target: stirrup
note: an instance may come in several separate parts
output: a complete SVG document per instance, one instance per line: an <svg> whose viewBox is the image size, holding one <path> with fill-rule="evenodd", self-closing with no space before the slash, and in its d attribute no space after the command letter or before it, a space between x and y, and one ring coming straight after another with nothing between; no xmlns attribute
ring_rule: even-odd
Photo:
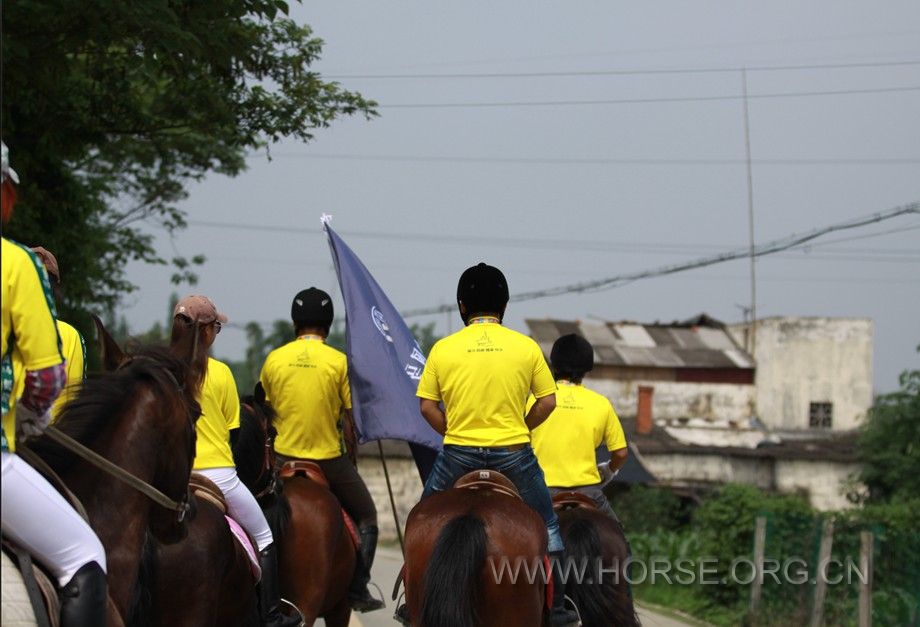
<svg viewBox="0 0 920 627"><path fill-rule="evenodd" d="M279 603L287 606L293 610L293 614L288 614L288 616L295 616L299 617L300 621L300 626L305 625L305 617L296 605L290 601L284 598L279 596Z"/></svg>
<svg viewBox="0 0 920 627"><path fill-rule="evenodd" d="M576 619L574 622L570 621L564 627L582 627L583 624L581 618L579 609L572 598L567 595L563 595L563 601L562 610L574 613ZM571 609L567 606L571 604Z"/></svg>
<svg viewBox="0 0 920 627"><path fill-rule="evenodd" d="M367 602L372 601L374 605L368 606L363 606L355 607L355 600L349 597L349 603L351 606L353 611L358 611L359 613L363 613L380 610L386 607L382 592L378 585L372 582L368 582L364 591L368 596L358 600L361 602ZM379 598L373 596L370 592L369 587L373 586L377 591Z"/></svg>
<svg viewBox="0 0 920 627"><path fill-rule="evenodd" d="M405 593L403 592L398 597L395 610L392 618L406 627L410 626L411 622L409 615L407 603L405 600Z"/></svg>

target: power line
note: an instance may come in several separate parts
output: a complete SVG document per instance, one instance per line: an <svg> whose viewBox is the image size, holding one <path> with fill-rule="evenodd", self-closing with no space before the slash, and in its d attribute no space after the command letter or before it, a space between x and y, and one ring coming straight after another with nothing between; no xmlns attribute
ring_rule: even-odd
<svg viewBox="0 0 920 627"><path fill-rule="evenodd" d="M732 73L742 71L741 67L710 67L703 68L621 69L590 71L564 71L489 73L438 73L416 74L344 74L322 75L327 79L396 79L403 80L422 79L426 80L443 79L483 79L500 78L575 77L639 75L679 74ZM891 62L869 62L801 65L774 65L746 67L747 71L753 72L764 71L790 71L824 69L866 68L920 65L920 61L893 61Z"/></svg>
<svg viewBox="0 0 920 627"><path fill-rule="evenodd" d="M492 245L507 248L581 250L609 252L684 254L723 250L725 244L696 244L665 242L619 241L588 240L557 238L518 238L478 235L465 236L434 233L400 233L373 231L350 231L341 231L346 237L388 241L403 241L458 245ZM278 233L290 235L316 235L322 233L321 229L316 228L219 221L189 220L188 225L211 228ZM910 254L916 251L909 249L876 249L859 248L820 252L896 254ZM920 225L911 225L901 228L865 234L851 239L864 239L894 233L901 233L920 229ZM850 240L850 238L839 239L811 244L810 249Z"/></svg>
<svg viewBox="0 0 920 627"><path fill-rule="evenodd" d="M752 256L759 257L794 248L828 233L856 228L907 214L920 214L920 202L914 202L904 206L816 229L803 234L795 234L754 247L753 251L749 248L743 248L678 264L674 264L643 271L622 274L606 278L516 294L511 296L510 300L517 302L539 299L571 293L598 291L618 287L642 279L658 277ZM435 314L454 310L452 305L439 306L410 310L402 315L407 318L416 316Z"/></svg>
<svg viewBox="0 0 920 627"><path fill-rule="evenodd" d="M494 102L438 103L413 103L377 104L378 108L402 109L475 108L522 107L603 105L692 102L733 101L743 99L744 95L719 95L715 96L698 96L620 99L549 101L516 101ZM801 97L811 97L841 95L908 92L920 90L920 86L895 87L839 90L800 92L787 92L750 94L746 97L752 99L767 99Z"/></svg>
<svg viewBox="0 0 920 627"><path fill-rule="evenodd" d="M686 159L674 158L603 158L577 157L573 158L515 157L483 157L428 155L373 155L287 152L272 152L272 157L312 159L399 162L492 163L509 164L589 165L593 164L606 165L738 165L746 163L745 159L737 158L690 158ZM920 157L893 158L784 158L774 159L768 158L752 159L753 165L910 165L920 163Z"/></svg>

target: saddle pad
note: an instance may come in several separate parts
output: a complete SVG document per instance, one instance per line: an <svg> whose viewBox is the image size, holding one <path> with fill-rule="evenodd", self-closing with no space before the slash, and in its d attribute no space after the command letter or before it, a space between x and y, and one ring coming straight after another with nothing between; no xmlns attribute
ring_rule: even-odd
<svg viewBox="0 0 920 627"><path fill-rule="evenodd" d="M256 549L250 537L240 525L237 521L228 516L225 516L230 528L237 540L243 548L250 560L252 573L257 583L261 580L261 570Z"/></svg>
<svg viewBox="0 0 920 627"><path fill-rule="evenodd" d="M2 612L0 612L0 618L4 627L35 627L36 623L33 613L33 609L19 570L4 551L2 557L2 595Z"/></svg>

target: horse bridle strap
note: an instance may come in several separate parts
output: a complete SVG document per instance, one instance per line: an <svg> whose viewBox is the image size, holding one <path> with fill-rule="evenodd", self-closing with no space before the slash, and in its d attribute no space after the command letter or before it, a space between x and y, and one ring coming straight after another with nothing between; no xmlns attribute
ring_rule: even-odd
<svg viewBox="0 0 920 627"><path fill-rule="evenodd" d="M175 501L151 485L113 463L72 438L53 425L49 425L44 432L50 439L59 445L137 490L159 505L167 509L175 511L179 514L179 522L183 521L190 508L188 500Z"/></svg>

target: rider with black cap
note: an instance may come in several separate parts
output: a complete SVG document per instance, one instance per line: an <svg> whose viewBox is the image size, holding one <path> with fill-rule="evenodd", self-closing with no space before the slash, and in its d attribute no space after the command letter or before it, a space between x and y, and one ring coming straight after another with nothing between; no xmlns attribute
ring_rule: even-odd
<svg viewBox="0 0 920 627"><path fill-rule="evenodd" d="M316 462L324 472L332 491L358 526L361 543L354 576L349 591L350 606L356 611L367 612L383 608L385 603L369 594L368 586L378 538L377 513L372 497L356 469L356 445L346 355L325 344L334 318L333 303L328 293L313 287L301 291L293 298L291 313L297 339L269 353L262 368L260 381L277 415L275 448L279 466L289 459L304 459Z"/></svg>
<svg viewBox="0 0 920 627"><path fill-rule="evenodd" d="M530 432L546 420L555 407L556 385L540 349L533 339L501 325L509 295L506 279L500 269L481 263L466 270L460 278L457 294L458 305L465 328L439 341L432 349L417 389L422 415L435 430L444 435L444 445L426 482L422 498L449 488L466 472L485 468L502 472L516 485L522 497L546 522L548 533L548 550L551 559L558 561L563 558L563 546L557 518L539 465L530 444ZM553 569L554 589L551 625L578 625L577 615L564 607L564 587L558 567ZM529 393L537 400L525 415L525 404Z"/></svg>
<svg viewBox="0 0 920 627"><path fill-rule="evenodd" d="M594 367L594 351L590 343L579 335L569 334L558 338L552 348L550 359L554 377L558 386L556 410L542 425L533 431L532 438L535 453L544 472L547 484L552 494L564 491L576 491L592 498L600 509L615 519L615 514L601 488L601 478L595 455L596 448L605 442L611 456L606 466L613 474L626 462L628 448L624 433L617 414L607 398L583 386L582 379Z"/></svg>

